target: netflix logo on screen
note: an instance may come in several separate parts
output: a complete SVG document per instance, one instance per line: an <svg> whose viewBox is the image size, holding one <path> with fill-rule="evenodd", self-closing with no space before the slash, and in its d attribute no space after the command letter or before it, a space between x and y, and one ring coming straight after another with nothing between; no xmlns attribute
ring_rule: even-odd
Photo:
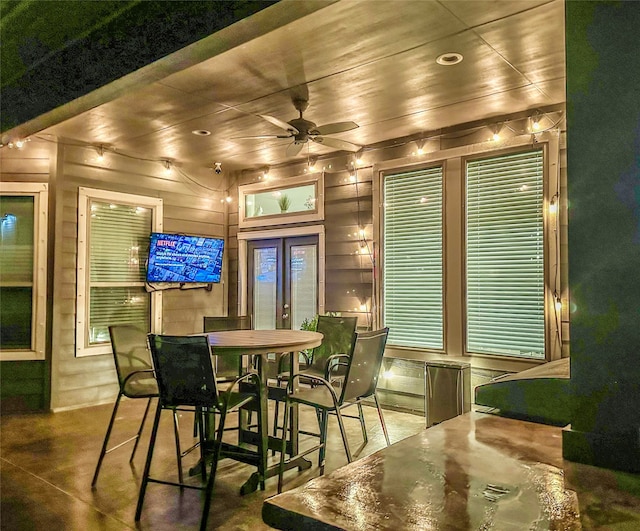
<svg viewBox="0 0 640 531"><path fill-rule="evenodd" d="M224 240L220 238L215 238L177 234L151 233L149 256L147 264L147 282L157 283L161 282L182 283L219 283L221 278L222 263Z"/></svg>

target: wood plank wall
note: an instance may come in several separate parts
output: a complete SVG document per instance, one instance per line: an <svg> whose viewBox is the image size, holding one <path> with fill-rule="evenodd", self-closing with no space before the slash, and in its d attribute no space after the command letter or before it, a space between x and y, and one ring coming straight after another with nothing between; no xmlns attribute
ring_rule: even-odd
<svg viewBox="0 0 640 531"><path fill-rule="evenodd" d="M9 413L34 411L44 409L48 403L49 378L48 359L43 360L17 361L0 361L0 413L4 414ZM0 152L0 180L4 182L45 183L49 182L52 147L49 143L35 141L27 142L23 149L11 149L5 146Z"/></svg>
<svg viewBox="0 0 640 531"><path fill-rule="evenodd" d="M221 202L222 193L194 184L175 171L166 177L162 165L156 162L138 160L108 152L103 163L97 163L93 148L65 145L62 139L59 149L58 200L56 218L56 245L53 329L54 328L51 384L52 388L51 409L58 410L112 400L118 390L112 355L105 355L77 358L75 354L76 268L77 244L78 188L85 187L163 198L164 231L220 237L224 237L226 223L224 206ZM202 319L204 315L219 315L223 314L224 287L220 284L214 286L212 292L202 289L168 290L163 293L163 332L181 334L202 331Z"/></svg>

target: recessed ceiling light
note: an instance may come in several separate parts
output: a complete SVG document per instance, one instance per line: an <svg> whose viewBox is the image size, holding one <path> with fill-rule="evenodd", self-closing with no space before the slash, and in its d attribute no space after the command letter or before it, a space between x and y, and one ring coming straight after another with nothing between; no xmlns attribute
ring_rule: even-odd
<svg viewBox="0 0 640 531"><path fill-rule="evenodd" d="M194 130L193 129L192 134L199 136L208 136L212 133L210 131L201 129L203 130Z"/></svg>
<svg viewBox="0 0 640 531"><path fill-rule="evenodd" d="M454 52L445 53L440 55L436 58L436 62L441 65L448 66L458 64L462 62L463 58L462 54Z"/></svg>

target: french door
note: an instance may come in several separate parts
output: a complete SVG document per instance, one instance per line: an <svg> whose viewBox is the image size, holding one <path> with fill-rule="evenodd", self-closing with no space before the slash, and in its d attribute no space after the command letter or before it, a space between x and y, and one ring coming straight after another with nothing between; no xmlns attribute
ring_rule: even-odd
<svg viewBox="0 0 640 531"><path fill-rule="evenodd" d="M313 318L318 312L318 235L290 237L248 241L247 247L248 269L248 313L252 315L253 329L299 329L304 320Z"/></svg>

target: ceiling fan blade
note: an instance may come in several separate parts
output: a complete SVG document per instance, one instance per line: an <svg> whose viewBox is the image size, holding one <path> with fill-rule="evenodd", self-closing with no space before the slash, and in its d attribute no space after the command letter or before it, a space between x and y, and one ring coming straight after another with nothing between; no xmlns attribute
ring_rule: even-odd
<svg viewBox="0 0 640 531"><path fill-rule="evenodd" d="M268 115L258 115L258 116L276 126L280 128L295 134L300 133L297 129L286 122L272 116Z"/></svg>
<svg viewBox="0 0 640 531"><path fill-rule="evenodd" d="M356 152L360 150L361 146L352 143L344 140L334 138L317 136L319 137L312 138L313 141L320 144L346 151Z"/></svg>
<svg viewBox="0 0 640 531"><path fill-rule="evenodd" d="M303 149L304 145L304 143L303 143L294 142L288 146L286 150L286 156L289 157L293 157L299 154L302 149Z"/></svg>
<svg viewBox="0 0 640 531"><path fill-rule="evenodd" d="M312 131L310 131L310 134L324 135L344 132L349 131L355 129L359 127L355 122L349 121L344 122L339 122L322 125L317 127Z"/></svg>
<svg viewBox="0 0 640 531"><path fill-rule="evenodd" d="M291 135L255 135L251 136L244 136L232 137L228 138L231 140L240 139L279 139L290 138L293 136Z"/></svg>

